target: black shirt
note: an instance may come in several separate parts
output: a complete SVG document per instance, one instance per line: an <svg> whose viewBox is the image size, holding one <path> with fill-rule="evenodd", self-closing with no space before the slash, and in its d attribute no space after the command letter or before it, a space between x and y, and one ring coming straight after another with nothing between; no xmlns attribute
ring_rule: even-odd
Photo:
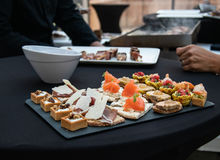
<svg viewBox="0 0 220 160"><path fill-rule="evenodd" d="M30 44L43 45L53 45L51 36L53 28L53 21L70 37L74 45L89 45L93 42L98 40L90 28L84 21L72 0L1 0L0 3L0 57L22 54L21 46Z"/></svg>

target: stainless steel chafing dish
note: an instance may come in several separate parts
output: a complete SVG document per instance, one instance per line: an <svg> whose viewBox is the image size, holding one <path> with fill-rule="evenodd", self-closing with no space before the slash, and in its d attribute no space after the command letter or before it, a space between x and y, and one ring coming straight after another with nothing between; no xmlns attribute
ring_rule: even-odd
<svg viewBox="0 0 220 160"><path fill-rule="evenodd" d="M155 15L147 15L144 19L145 24L144 25L133 30L129 32L117 37L110 40L110 45L113 46L127 46L148 47L170 48L173 48L183 46L190 44L195 43L197 39L197 35L199 31L200 27L200 20L197 18L158 18L157 19Z"/></svg>

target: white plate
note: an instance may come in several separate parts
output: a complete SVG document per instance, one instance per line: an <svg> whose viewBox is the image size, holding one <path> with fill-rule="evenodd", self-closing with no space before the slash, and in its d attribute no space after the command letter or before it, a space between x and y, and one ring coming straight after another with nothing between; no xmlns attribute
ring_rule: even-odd
<svg viewBox="0 0 220 160"><path fill-rule="evenodd" d="M119 64L134 65L138 64L139 65L147 65L156 64L160 53L160 49L156 48L138 48L142 57L142 62L138 62L131 60L130 59L130 47L97 47L79 46L63 46L62 49L66 49L71 48L71 50L79 52L84 51L85 51L88 53L95 53L98 51L104 50L108 50L111 48L118 48L118 52L123 52L127 53L127 60L125 61L119 61L115 58L113 58L109 60L86 60L81 58L80 61L80 63L93 63L110 64Z"/></svg>
<svg viewBox="0 0 220 160"><path fill-rule="evenodd" d="M178 10L159 10L158 9L157 14L185 14L183 15L190 14L200 14L200 10L199 9L195 10L184 10L178 9L180 10L176 9Z"/></svg>

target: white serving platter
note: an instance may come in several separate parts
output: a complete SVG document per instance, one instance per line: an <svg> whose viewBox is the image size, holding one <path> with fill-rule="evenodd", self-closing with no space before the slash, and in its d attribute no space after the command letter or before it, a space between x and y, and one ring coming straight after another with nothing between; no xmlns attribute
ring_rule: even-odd
<svg viewBox="0 0 220 160"><path fill-rule="evenodd" d="M159 10L158 9L157 14L200 14L200 10L199 9L195 10L196 9L190 10L189 10L179 9L180 10L177 9L173 10Z"/></svg>
<svg viewBox="0 0 220 160"><path fill-rule="evenodd" d="M138 48L142 57L142 61L140 62L134 61L130 59L130 47L97 47L79 46L63 46L62 49L69 49L78 52L86 51L88 53L96 53L97 51L108 50L112 48L118 48L118 52L123 52L127 53L127 60L125 61L119 61L115 58L111 58L110 60L86 60L81 58L80 61L80 63L88 63L107 64L116 64L135 65L147 65L156 64L158 60L160 53L160 49L158 48Z"/></svg>
<svg viewBox="0 0 220 160"><path fill-rule="evenodd" d="M201 18L203 17L203 13L200 13L200 10L161 10L157 11L157 18Z"/></svg>

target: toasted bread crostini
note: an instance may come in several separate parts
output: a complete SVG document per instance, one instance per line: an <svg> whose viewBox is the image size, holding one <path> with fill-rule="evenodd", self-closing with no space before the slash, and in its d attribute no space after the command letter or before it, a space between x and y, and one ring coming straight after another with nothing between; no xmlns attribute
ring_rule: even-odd
<svg viewBox="0 0 220 160"><path fill-rule="evenodd" d="M196 85L193 90L192 103L193 105L197 106L204 107L204 106L206 102L207 96L207 92L204 87L202 83L201 83L197 85Z"/></svg>
<svg viewBox="0 0 220 160"><path fill-rule="evenodd" d="M168 114L177 112L181 110L183 109L181 108L183 108L181 103L177 101L169 100L165 100L167 101L162 101L155 104L155 106L153 106L154 113L155 112L162 114Z"/></svg>
<svg viewBox="0 0 220 160"><path fill-rule="evenodd" d="M156 104L157 102L164 101L172 98L171 97L169 94L167 94L162 92L158 90L154 91L150 91L146 93L146 99L151 101L152 103Z"/></svg>

